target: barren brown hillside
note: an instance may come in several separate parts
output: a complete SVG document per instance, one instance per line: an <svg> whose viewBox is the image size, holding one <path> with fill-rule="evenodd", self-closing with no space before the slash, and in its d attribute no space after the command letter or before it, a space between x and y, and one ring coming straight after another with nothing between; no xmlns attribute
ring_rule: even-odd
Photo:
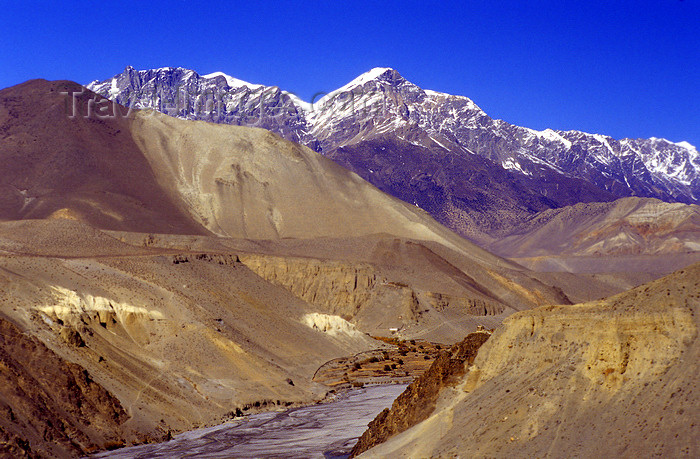
<svg viewBox="0 0 700 459"><path fill-rule="evenodd" d="M531 269L541 271L565 271L585 273L649 273L658 277L700 261L700 206L679 203L666 203L656 199L631 197L604 203L582 203L557 209L552 209L539 213L508 230L502 238L485 246L490 250L502 256L508 257Z"/></svg>
<svg viewBox="0 0 700 459"><path fill-rule="evenodd" d="M132 120L122 117L86 117L90 98L98 98L112 113L115 106L112 102L90 93L78 84L66 81L33 80L0 91L0 220L61 217L80 219L100 228L149 231L167 233L206 234L206 230L193 221L179 204L177 197L168 196L156 182L153 172L131 135ZM74 116L71 96L62 93L82 93L76 97L76 111Z"/></svg>
<svg viewBox="0 0 700 459"><path fill-rule="evenodd" d="M566 456L589 457L697 457L700 451L697 440L700 436L700 401L698 397L700 350L698 335L700 296L700 263L606 300L570 306L549 306L519 313L509 317L479 351L477 358L459 384L442 400L430 418L366 453L361 457L557 457Z"/></svg>

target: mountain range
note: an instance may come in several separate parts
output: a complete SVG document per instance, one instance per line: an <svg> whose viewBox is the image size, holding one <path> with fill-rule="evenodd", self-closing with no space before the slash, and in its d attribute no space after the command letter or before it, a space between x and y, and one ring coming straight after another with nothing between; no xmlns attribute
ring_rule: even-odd
<svg viewBox="0 0 700 459"><path fill-rule="evenodd" d="M313 381L314 372L327 361L386 346L367 335L386 336L394 331L406 337L451 343L478 326L493 328L514 311L550 303L571 303L564 292L521 266L494 255L448 230L419 208L388 195L322 155L266 130L177 119L154 111L134 110L127 116L70 116L65 95L82 92L82 86L66 81L34 80L0 91L0 326L0 377L5 382L0 394L0 455L39 457L77 457L103 448L168 438L166 433L219 423L240 413L309 403L323 399L331 389ZM84 112L94 106L120 115L128 109L87 91L74 102ZM24 365L42 356L42 364Z"/></svg>
<svg viewBox="0 0 700 459"><path fill-rule="evenodd" d="M308 146L356 173L383 191L424 209L439 221L460 234L479 242L490 242L511 230L514 225L542 211L585 202L607 202L627 196L650 197L669 202L698 203L700 199L700 155L697 148L685 142L674 143L660 138L617 140L607 136L576 131L534 130L491 118L469 98L421 89L390 68L376 68L356 78L344 86L309 103L277 87L248 83L219 72L201 76L192 70L177 68L142 70L127 67L124 72L106 80L91 82L87 88L122 105L141 109L151 108L179 118L265 128L285 138Z"/></svg>
<svg viewBox="0 0 700 459"><path fill-rule="evenodd" d="M421 90L390 69L377 69L311 104L281 90L242 82L220 73L201 77L192 71L171 68L140 72L128 68L120 77L91 85L100 95L74 82L33 80L0 91L0 407L0 455L15 457L82 457L96 451L169 438L173 432L214 425L248 413L299 406L329 398L337 388L352 388L359 367L372 383L407 377L413 363L407 356L371 374L360 356L387 350L430 361L421 340L436 350L480 329L479 345L496 329L483 348L458 346L437 359L420 384L432 398L404 396L411 403L387 416L393 432L385 451L412 451L412 441L425 446L425 455L467 451L464 442L477 446L476 455L514 455L525 438L538 450L599 452L600 438L617 438L621 449L642 438L640 449L675 455L696 434L697 400L687 395L696 386L697 362L697 282L700 258L700 206L675 201L693 201L697 152L693 147L652 140L655 163L684 164L683 169L652 168L638 155L639 177L600 182L599 162L581 162L564 172L561 152L549 159L538 134L530 140L544 160L522 148L510 153L514 136L531 131L491 120L468 99ZM331 361L345 377L332 386L313 378L317 371ZM679 268L684 270L611 299L595 301L650 281ZM479 416L486 416L491 436L476 427ZM601 432L595 424L602 417L615 431ZM640 415L650 424L636 429ZM476 428L464 439L465 425ZM406 411L422 415L405 420Z"/></svg>

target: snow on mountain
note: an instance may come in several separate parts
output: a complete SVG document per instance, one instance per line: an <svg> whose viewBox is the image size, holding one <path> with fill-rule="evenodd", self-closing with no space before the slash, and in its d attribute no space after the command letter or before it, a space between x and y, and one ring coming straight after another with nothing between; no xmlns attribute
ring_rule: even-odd
<svg viewBox="0 0 700 459"><path fill-rule="evenodd" d="M675 143L659 138L617 140L607 136L576 131L534 130L492 119L468 98L422 89L402 77L396 70L389 68L374 68L311 104L279 88L248 83L220 72L201 76L192 70L176 68L137 71L128 66L123 73L102 82L94 81L86 87L123 105L139 108L152 108L177 117L224 123L262 127L326 154L346 146L392 135L413 145L440 148L462 155L478 155L515 172L531 177L541 176L543 166L571 178L582 179L619 197L633 195L654 197L669 201L700 203L700 156L696 147L686 142Z"/></svg>
<svg viewBox="0 0 700 459"><path fill-rule="evenodd" d="M152 70L136 70L129 65L122 73L104 81L93 81L85 87L125 106L141 109L153 109L178 118L201 120L218 123L259 127L273 131L292 141L306 144L314 148L315 140L308 135L310 128L306 118L309 106L293 95L276 87L249 83L220 72L216 72L201 76L192 70L181 68L163 68Z"/></svg>
<svg viewBox="0 0 700 459"><path fill-rule="evenodd" d="M244 87L255 88L261 88L265 86L257 84L252 84L242 80L237 79L233 77L222 72L215 72L205 75L203 75L202 78L207 79L212 79L218 77L223 77L226 81L229 87L234 88Z"/></svg>
<svg viewBox="0 0 700 459"><path fill-rule="evenodd" d="M323 96L318 102L321 106L326 101L330 100L338 94L349 91L359 86L362 86L366 83L375 80L383 74L392 70L393 69L387 68L377 67L357 77L347 84Z"/></svg>

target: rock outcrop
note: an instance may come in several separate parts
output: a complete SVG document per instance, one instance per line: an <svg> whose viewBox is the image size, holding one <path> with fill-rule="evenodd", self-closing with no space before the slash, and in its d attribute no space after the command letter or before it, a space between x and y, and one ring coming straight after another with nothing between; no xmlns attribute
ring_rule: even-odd
<svg viewBox="0 0 700 459"><path fill-rule="evenodd" d="M467 369L473 362L479 349L489 337L490 333L481 331L473 333L447 351L443 351L428 369L407 388L393 403L391 409L385 409L371 422L352 450L350 457L354 457L421 422L429 417L435 409L437 401L444 389L454 386L464 375Z"/></svg>
<svg viewBox="0 0 700 459"><path fill-rule="evenodd" d="M249 255L242 257L242 262L254 272L269 281L283 286L296 296L317 306L325 313L338 315L351 319L373 299L374 291L383 281L376 268L366 263L353 263L303 258L279 257Z"/></svg>
<svg viewBox="0 0 700 459"><path fill-rule="evenodd" d="M317 307L320 312L339 316L353 323L366 332L386 336L390 329L402 330L401 335L405 336L406 327L415 326L420 330L427 328L436 321L447 321L449 316L471 317L475 320L484 319L489 323L495 318L510 313L513 309L498 299L477 291L461 288L462 295L434 292L417 288L418 282L406 276L401 276L385 267L364 262L354 262L294 257L281 257L261 255L241 255L241 262L264 279L283 287L299 298ZM453 336L435 337L435 339L446 339L450 342L459 339Z"/></svg>
<svg viewBox="0 0 700 459"><path fill-rule="evenodd" d="M123 426L129 416L117 398L94 380L89 372L79 365L68 362L49 349L37 339L26 333L6 318L0 317L0 410L0 454L4 457L74 457L100 449L118 446L137 437Z"/></svg>

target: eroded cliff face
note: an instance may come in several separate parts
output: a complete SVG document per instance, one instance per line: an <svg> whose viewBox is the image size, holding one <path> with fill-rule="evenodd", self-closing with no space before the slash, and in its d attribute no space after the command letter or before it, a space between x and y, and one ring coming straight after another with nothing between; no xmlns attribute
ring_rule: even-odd
<svg viewBox="0 0 700 459"><path fill-rule="evenodd" d="M249 255L242 257L242 262L254 272L265 279L285 287L296 296L323 308L324 312L343 316L348 319L355 317L359 310L367 306L373 299L375 289L381 284L386 282L377 272L376 268L366 263L353 264L336 261L326 261L311 259Z"/></svg>
<svg viewBox="0 0 700 459"><path fill-rule="evenodd" d="M468 366L472 364L479 348L486 342L491 333L486 332L477 332L469 335L462 341L456 344L450 349L441 353L428 369L405 390L393 403L391 409L385 409L371 422L352 450L350 457L354 457L383 442L389 438L408 429L429 417L435 409L438 398L445 388L454 386L466 372Z"/></svg>
<svg viewBox="0 0 700 459"><path fill-rule="evenodd" d="M392 328L400 329L412 325L434 321L446 311L457 313L463 316L485 317L495 317L513 310L496 300L481 295L469 297L422 290L399 279L390 272L370 263L337 261L295 257L278 257L262 255L241 255L241 262L264 279L288 289L291 293L317 307L322 312L339 316L355 323L364 331L385 336Z"/></svg>
<svg viewBox="0 0 700 459"><path fill-rule="evenodd" d="M700 265L696 264L659 280L605 300L571 306L549 306L519 313L508 318L485 345L454 393L442 400L430 418L367 453L367 457L492 456L502 457L613 456L633 457L656 455L671 457L697 457L700 407L697 391L699 380L700 344L698 340L700 297Z"/></svg>

